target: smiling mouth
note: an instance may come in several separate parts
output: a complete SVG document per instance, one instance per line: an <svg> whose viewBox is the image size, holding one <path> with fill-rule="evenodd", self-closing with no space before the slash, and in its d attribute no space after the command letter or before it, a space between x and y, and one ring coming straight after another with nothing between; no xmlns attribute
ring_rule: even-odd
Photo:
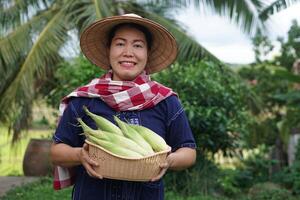
<svg viewBox="0 0 300 200"><path fill-rule="evenodd" d="M120 64L120 65L127 68L129 67L133 67L137 64L135 62L127 61L122 61L118 63Z"/></svg>

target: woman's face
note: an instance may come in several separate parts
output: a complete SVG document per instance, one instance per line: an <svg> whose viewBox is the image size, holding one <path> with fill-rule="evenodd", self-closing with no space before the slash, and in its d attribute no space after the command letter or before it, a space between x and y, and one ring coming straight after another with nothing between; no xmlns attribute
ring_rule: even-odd
<svg viewBox="0 0 300 200"><path fill-rule="evenodd" d="M138 75L142 73L146 66L148 49L146 39L144 33L132 27L128 26L123 26L118 29L115 33L114 37L112 39L109 51L109 58L113 73L113 80L128 81L134 80Z"/></svg>

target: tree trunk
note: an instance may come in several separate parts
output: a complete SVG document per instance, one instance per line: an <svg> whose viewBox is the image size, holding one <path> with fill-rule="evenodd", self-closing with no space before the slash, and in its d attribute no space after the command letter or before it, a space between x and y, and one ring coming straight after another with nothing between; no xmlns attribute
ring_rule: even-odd
<svg viewBox="0 0 300 200"><path fill-rule="evenodd" d="M270 175L274 174L277 172L278 172L283 169L283 167L287 166L287 154L285 150L283 142L279 139L281 138L277 138L275 144L270 153L270 158L271 160L275 160L277 161L276 163L271 165L270 170Z"/></svg>

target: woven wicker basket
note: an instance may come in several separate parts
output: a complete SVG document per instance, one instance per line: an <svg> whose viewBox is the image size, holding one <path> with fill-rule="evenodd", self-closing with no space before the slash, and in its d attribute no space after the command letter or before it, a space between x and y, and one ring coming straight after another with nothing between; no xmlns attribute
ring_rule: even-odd
<svg viewBox="0 0 300 200"><path fill-rule="evenodd" d="M152 178L156 176L160 171L159 165L165 162L167 155L171 150L170 146L169 149L155 154L150 156L145 157L136 159L132 158L126 158L113 154L101 147L90 142L86 140L86 143L89 144L89 156L94 160L99 163L98 167L94 168L96 172L106 178L122 180L137 181L148 181Z"/></svg>

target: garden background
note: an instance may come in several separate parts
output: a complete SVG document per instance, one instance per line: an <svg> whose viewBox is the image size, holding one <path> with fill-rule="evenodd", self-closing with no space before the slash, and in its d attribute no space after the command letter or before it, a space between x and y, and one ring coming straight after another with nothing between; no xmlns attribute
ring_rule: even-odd
<svg viewBox="0 0 300 200"><path fill-rule="evenodd" d="M70 1L41 0L14 1L0 0L0 7L0 132L0 176L23 176L22 162L25 150L31 138L51 138L57 117L57 110L60 99L79 86L85 84L94 77L98 77L105 72L94 66L80 54L73 57L66 56L66 52L71 48L72 37L78 37L83 29L94 20L113 15L133 12L163 24L173 33L177 40L180 51L175 63L166 70L151 77L166 85L178 93L186 112L197 143L197 162L192 168L179 172L168 172L164 178L166 187L166 199L300 199L300 144L294 147L295 153L289 153L290 142L299 132L299 104L300 63L296 63L300 56L300 26L295 19L285 38L278 38L280 45L279 54L267 60L265 58L274 48L263 26L273 14L278 12L297 2L279 0L270 2L254 0L242 1L219 1L215 0L183 1L87 1L80 0ZM186 30L169 13L191 4L200 9L204 5L223 17L227 17L252 39L256 62L244 65L224 63L207 50L186 32ZM50 178L46 176L35 183L10 191L3 199L70 199L70 189L57 192L53 191Z"/></svg>

